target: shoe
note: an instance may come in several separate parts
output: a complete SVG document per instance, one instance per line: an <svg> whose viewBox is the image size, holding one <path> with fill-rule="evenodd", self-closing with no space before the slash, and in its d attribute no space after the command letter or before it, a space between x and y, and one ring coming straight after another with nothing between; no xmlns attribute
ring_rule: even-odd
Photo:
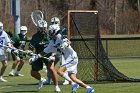
<svg viewBox="0 0 140 93"><path fill-rule="evenodd" d="M58 92L60 92L61 91L59 87L55 87L55 91Z"/></svg>
<svg viewBox="0 0 140 93"><path fill-rule="evenodd" d="M86 93L90 93L94 92L94 88L90 87L92 88L87 88Z"/></svg>
<svg viewBox="0 0 140 93"><path fill-rule="evenodd" d="M39 91L43 86L43 82L47 81L45 80L47 79L42 78L39 82L37 86L36 87Z"/></svg>
<svg viewBox="0 0 140 93"><path fill-rule="evenodd" d="M14 74L15 73L11 72L10 71L9 76L14 76Z"/></svg>
<svg viewBox="0 0 140 93"><path fill-rule="evenodd" d="M47 80L43 82L43 84L48 85L52 84L51 83L51 81Z"/></svg>
<svg viewBox="0 0 140 93"><path fill-rule="evenodd" d="M7 82L7 80L5 80L5 79L1 77L0 80L2 82Z"/></svg>
<svg viewBox="0 0 140 93"><path fill-rule="evenodd" d="M79 85L75 83L75 84L72 85L72 92L70 93L73 93L78 89Z"/></svg>
<svg viewBox="0 0 140 93"><path fill-rule="evenodd" d="M70 84L69 81L65 80L63 83L63 85L67 85Z"/></svg>
<svg viewBox="0 0 140 93"><path fill-rule="evenodd" d="M20 74L15 73L15 76L25 76L23 75L19 73Z"/></svg>

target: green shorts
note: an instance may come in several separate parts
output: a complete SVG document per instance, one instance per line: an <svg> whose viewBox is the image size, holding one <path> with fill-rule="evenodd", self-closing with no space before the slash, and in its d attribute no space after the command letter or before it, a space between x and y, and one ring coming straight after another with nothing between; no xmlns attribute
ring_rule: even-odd
<svg viewBox="0 0 140 93"><path fill-rule="evenodd" d="M46 66L50 63L51 64L51 62L47 61L49 60L42 58L40 58L38 59L31 64L32 66L32 70L35 71L39 71L43 69L43 64L44 62ZM55 60L55 64L57 64L59 60L59 57L57 56L55 56L56 62ZM49 54L45 57L48 57L52 54Z"/></svg>
<svg viewBox="0 0 140 93"><path fill-rule="evenodd" d="M22 59L26 57L26 54L22 52L17 53L11 52L12 58L14 62L17 58L18 56L21 60Z"/></svg>

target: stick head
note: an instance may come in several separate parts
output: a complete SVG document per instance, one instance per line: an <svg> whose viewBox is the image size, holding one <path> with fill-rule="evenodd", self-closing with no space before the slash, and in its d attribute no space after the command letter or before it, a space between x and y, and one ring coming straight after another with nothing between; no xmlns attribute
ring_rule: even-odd
<svg viewBox="0 0 140 93"><path fill-rule="evenodd" d="M43 13L39 10L34 10L31 14L31 18L33 23L34 23L35 26L38 26L38 22L39 20L43 20L44 18L44 17Z"/></svg>

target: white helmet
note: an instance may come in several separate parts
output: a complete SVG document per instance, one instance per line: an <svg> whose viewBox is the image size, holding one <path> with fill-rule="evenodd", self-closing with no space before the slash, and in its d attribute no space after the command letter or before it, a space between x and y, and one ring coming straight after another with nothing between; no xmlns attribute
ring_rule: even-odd
<svg viewBox="0 0 140 93"><path fill-rule="evenodd" d="M28 30L26 26L21 26L20 28L20 32L22 35L26 35L27 34L27 30Z"/></svg>
<svg viewBox="0 0 140 93"><path fill-rule="evenodd" d="M50 25L48 29L50 35L51 34L56 35L59 30L60 30L60 26L56 24L52 25Z"/></svg>
<svg viewBox="0 0 140 93"><path fill-rule="evenodd" d="M39 20L38 23L38 27L43 28L47 28L47 22L44 20Z"/></svg>
<svg viewBox="0 0 140 93"><path fill-rule="evenodd" d="M60 26L60 19L58 17L54 17L52 18L51 19L51 24L59 24Z"/></svg>
<svg viewBox="0 0 140 93"><path fill-rule="evenodd" d="M0 32L3 31L3 24L4 23L0 22Z"/></svg>

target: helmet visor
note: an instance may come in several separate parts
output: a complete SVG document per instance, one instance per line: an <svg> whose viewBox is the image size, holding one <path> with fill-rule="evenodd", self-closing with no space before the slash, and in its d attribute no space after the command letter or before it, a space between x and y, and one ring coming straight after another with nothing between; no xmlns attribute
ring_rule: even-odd
<svg viewBox="0 0 140 93"><path fill-rule="evenodd" d="M58 24L60 22L54 21L56 22L51 22L52 26L54 24Z"/></svg>

